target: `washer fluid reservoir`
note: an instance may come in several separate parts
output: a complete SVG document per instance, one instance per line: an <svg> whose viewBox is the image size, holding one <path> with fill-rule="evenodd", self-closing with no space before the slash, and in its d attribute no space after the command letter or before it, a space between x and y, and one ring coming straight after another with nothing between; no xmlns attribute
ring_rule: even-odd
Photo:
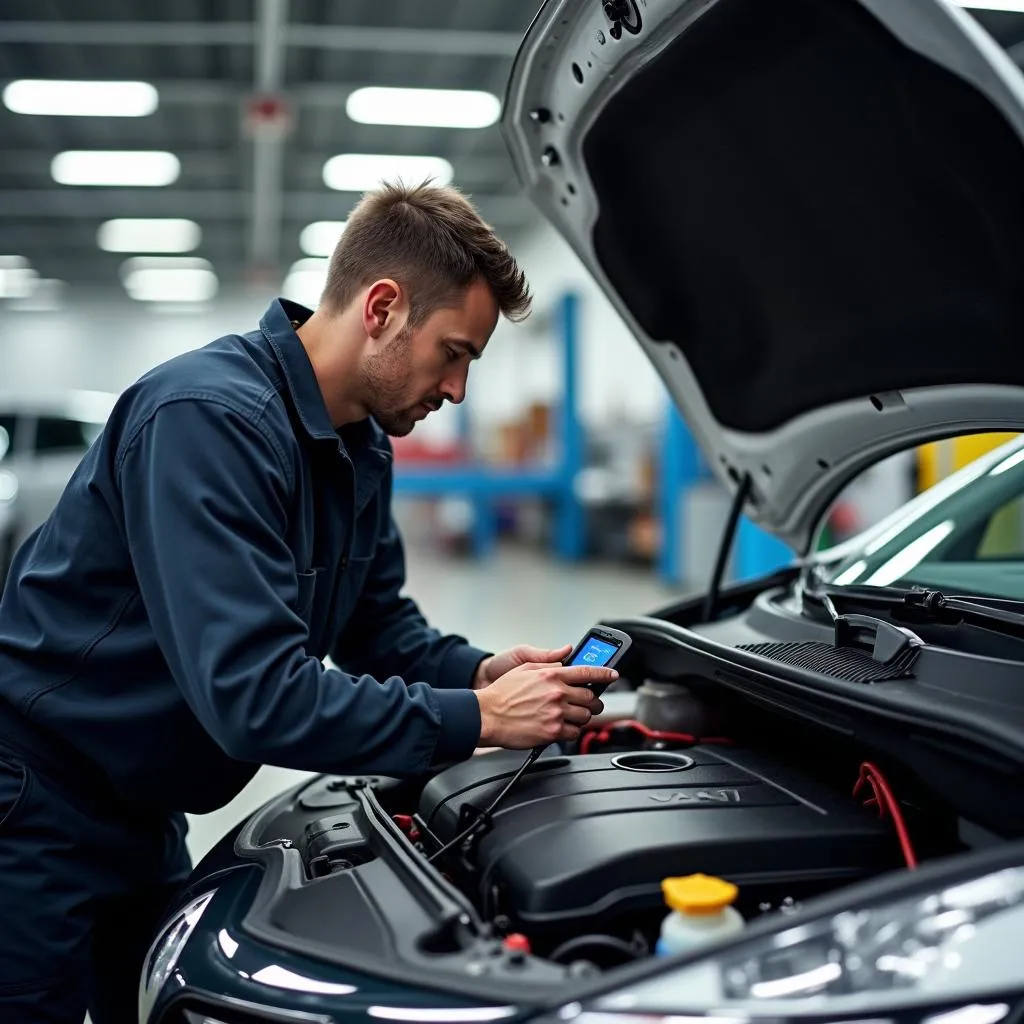
<svg viewBox="0 0 1024 1024"><path fill-rule="evenodd" d="M702 874L668 878L662 881L662 893L672 912L664 919L655 952L659 956L679 955L702 945L735 935L743 929L745 923L743 917L732 905L739 892L736 886L721 879Z"/></svg>

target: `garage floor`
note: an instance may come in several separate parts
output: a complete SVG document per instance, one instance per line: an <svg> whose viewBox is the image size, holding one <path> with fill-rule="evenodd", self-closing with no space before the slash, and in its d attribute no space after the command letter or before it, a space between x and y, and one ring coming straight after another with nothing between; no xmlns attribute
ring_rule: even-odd
<svg viewBox="0 0 1024 1024"><path fill-rule="evenodd" d="M458 632L485 649L501 649L521 642L553 647L575 641L589 626L602 617L647 612L678 595L658 582L652 570L611 568L607 565L560 567L543 554L513 549L501 551L492 561L480 562L445 556L410 545L407 552L409 593L416 598L432 623L444 631ZM226 830L273 795L303 776L298 772L264 767L249 785L230 805L216 812L191 819L190 848L194 859L199 859Z"/></svg>

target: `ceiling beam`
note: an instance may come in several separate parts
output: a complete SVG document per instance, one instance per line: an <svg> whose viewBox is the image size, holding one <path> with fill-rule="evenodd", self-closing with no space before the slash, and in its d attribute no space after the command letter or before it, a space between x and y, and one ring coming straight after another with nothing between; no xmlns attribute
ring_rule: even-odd
<svg viewBox="0 0 1024 1024"><path fill-rule="evenodd" d="M173 21L132 22L66 21L0 21L0 43L24 43L81 46L93 45L112 46L253 46L257 43L258 25L248 22L195 22ZM338 51L415 54L454 56L513 57L521 41L519 33L511 32L335 25L292 24L284 30L283 41L289 46Z"/></svg>
<svg viewBox="0 0 1024 1024"><path fill-rule="evenodd" d="M283 131L270 131L256 126L252 136L253 172L249 241L250 262L253 268L276 268L280 257L280 240L284 163ZM287 0L260 0L255 60L255 87L258 93L269 96L277 93L283 84L286 47L283 40L287 22Z"/></svg>
<svg viewBox="0 0 1024 1024"><path fill-rule="evenodd" d="M340 51L357 51L475 57L514 57L523 38L518 32L476 31L452 29L413 29L409 28L332 25L307 25L293 25L288 33L288 44L293 46Z"/></svg>
<svg viewBox="0 0 1024 1024"><path fill-rule="evenodd" d="M238 220L250 214L250 201L245 192L237 189L73 189L41 188L37 189L0 189L0 218L31 219L58 219L74 216L102 220L112 217L191 217L201 221ZM282 194L283 207L289 219L307 222L323 219L344 219L359 199L357 194L304 191L293 191ZM525 222L535 216L534 208L523 195L505 193L469 194L485 219L501 224Z"/></svg>
<svg viewBox="0 0 1024 1024"><path fill-rule="evenodd" d="M102 220L73 223L58 218L22 220L11 218L0 218L0 254L24 255L26 251L59 253L65 255L85 256L89 253L99 254L97 232ZM202 223L202 239L195 253L202 256L214 251L221 258L230 255L234 261L244 261L245 222L242 218L218 220ZM289 218L282 222L282 248L286 259L298 246L300 232L310 222L304 218ZM516 215L512 220L501 224L504 228L531 216L530 207L515 210ZM507 213L502 202L492 209L498 214ZM115 254L119 258L127 258L122 254Z"/></svg>
<svg viewBox="0 0 1024 1024"><path fill-rule="evenodd" d="M183 149L175 145L175 139L164 137L158 146L173 151L181 161L183 182L200 178L213 185L219 176L227 183L237 181L240 173L239 156L235 149L212 150ZM51 194L98 195L103 189L54 185L50 177L51 164L58 147L51 150L6 147L0 160L0 185L12 175L39 177L41 187L45 183ZM485 190L496 191L503 185L515 179L508 157L468 155L462 158L449 146L433 146L433 152L451 160L456 168L456 181L474 189L485 185ZM322 167L334 152L321 153L292 149L285 152L286 166L297 183L314 183L317 191L322 189ZM141 194L155 194L163 189L127 189L116 188L117 192L137 192ZM344 193L332 193L336 199L343 201ZM346 147L340 145L335 152L345 151ZM141 148L136 145L118 148Z"/></svg>

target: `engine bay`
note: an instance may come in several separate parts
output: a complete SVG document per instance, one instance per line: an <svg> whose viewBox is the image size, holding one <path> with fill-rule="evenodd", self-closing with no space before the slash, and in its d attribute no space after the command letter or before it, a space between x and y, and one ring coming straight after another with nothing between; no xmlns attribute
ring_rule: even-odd
<svg viewBox="0 0 1024 1024"><path fill-rule="evenodd" d="M666 880L711 877L736 890L728 908L746 922L797 911L810 899L971 846L957 811L897 757L779 707L772 708L692 675L627 688L619 713L610 712L586 729L578 742L551 749L524 768L525 751L484 751L423 778L321 776L254 820L235 848L261 860L283 855L299 865L299 875L281 874L276 894L246 922L255 935L349 963L361 953L381 963L455 974L472 984L517 984L516 978L556 988L562 979L600 973L656 955L673 907L667 897ZM359 922L351 934L339 935L336 921ZM274 853L275 841L290 848Z"/></svg>
<svg viewBox="0 0 1024 1024"><path fill-rule="evenodd" d="M949 852L960 847L951 818L894 765L903 804L893 796L892 783L865 750L792 719L742 702L709 704L683 685L644 684L632 715L597 723L569 748L553 749L534 762L493 805L523 763L524 751L491 751L443 769L399 806L387 799L388 810L421 855L471 903L494 937L543 960L582 970L604 970L652 955L668 911L662 885L666 879L694 876L720 877L738 889L734 907L748 922L767 914L793 912L809 899L917 862L915 857ZM917 853L908 839L907 818L912 821L918 843Z"/></svg>

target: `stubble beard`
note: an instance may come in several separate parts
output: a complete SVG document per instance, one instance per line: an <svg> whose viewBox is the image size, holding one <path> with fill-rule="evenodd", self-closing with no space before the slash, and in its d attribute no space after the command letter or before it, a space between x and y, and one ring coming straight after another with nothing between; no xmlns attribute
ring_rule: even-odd
<svg viewBox="0 0 1024 1024"><path fill-rule="evenodd" d="M406 326L382 351L368 359L362 370L362 390L365 396L364 403L381 428L391 437L402 437L408 435L416 424L414 414L417 403L409 404L411 397L408 393L407 377L410 366L410 357L412 345L412 332Z"/></svg>

